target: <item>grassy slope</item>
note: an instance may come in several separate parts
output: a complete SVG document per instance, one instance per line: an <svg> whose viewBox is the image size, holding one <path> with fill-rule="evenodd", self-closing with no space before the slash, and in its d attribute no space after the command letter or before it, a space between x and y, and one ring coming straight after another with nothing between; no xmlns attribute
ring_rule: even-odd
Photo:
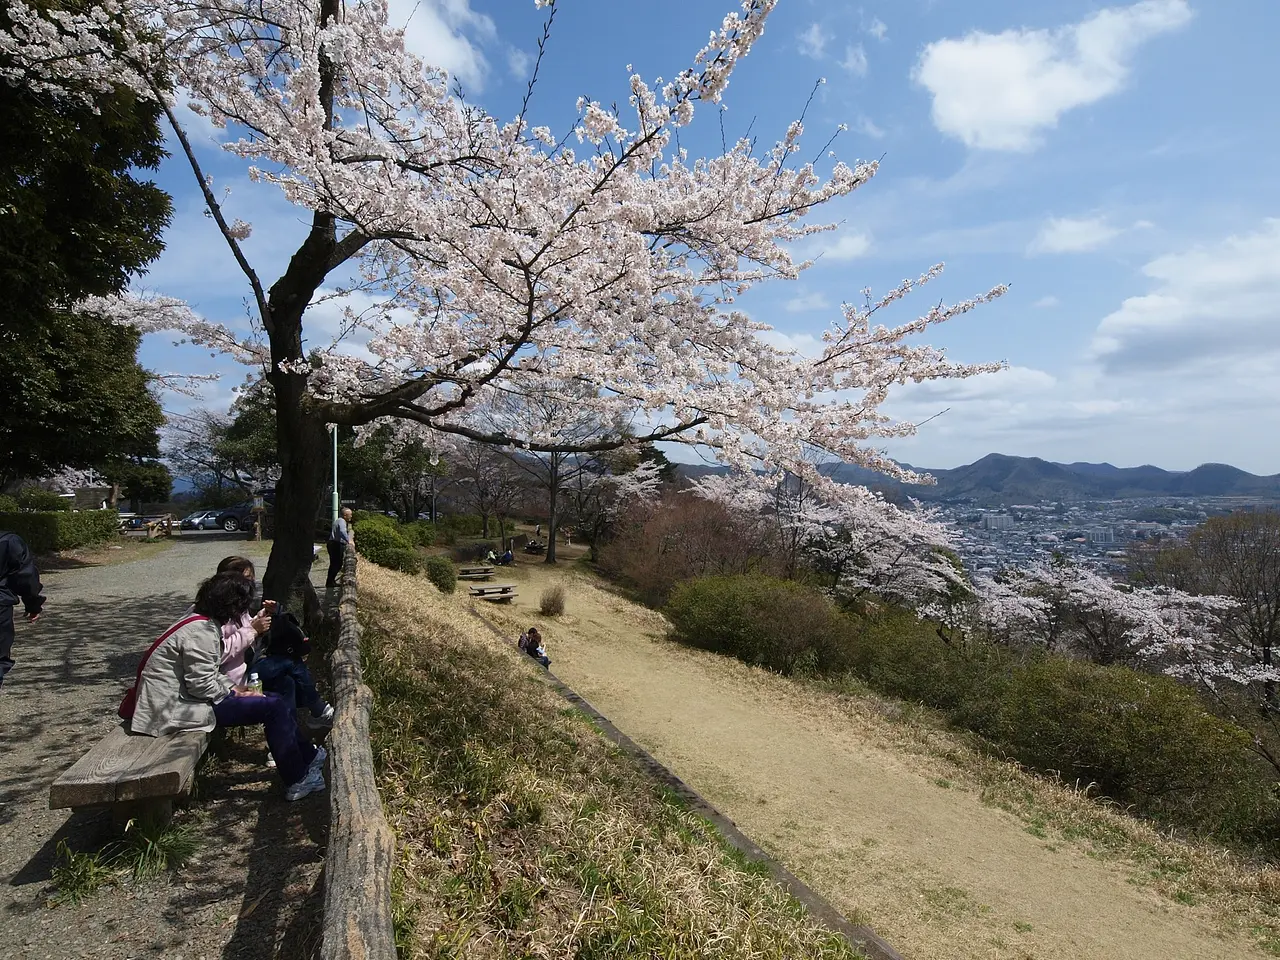
<svg viewBox="0 0 1280 960"><path fill-rule="evenodd" d="M373 736L380 783L401 854L396 879L397 934L404 955L415 957L664 957L783 958L855 956L846 943L812 922L795 902L759 873L731 857L710 825L665 799L651 780L536 678L533 663L495 642L481 625L417 580L365 564L361 573L361 608L366 627L368 674L377 699Z"/></svg>
<svg viewBox="0 0 1280 960"><path fill-rule="evenodd" d="M532 563L505 574L522 587L516 604L480 609L509 634L535 621L548 637L556 670L632 736L675 765L677 772L848 915L867 908L866 920L913 956L943 956L943 942L967 941L976 956L1006 956L1047 955L1030 943L1048 935L1049 912L1090 911L1084 903L1066 891L1083 854L1104 868L1096 879L1160 894L1137 915L1172 936L1178 922L1209 937L1248 938L1266 953L1280 956L1280 869L1203 843L1171 837L1079 792L986 755L931 711L874 694L857 683L827 683L783 678L731 660L661 641L667 626L662 615L628 602L588 570L576 565L548 568ZM949 845L911 844L910 824L928 823L930 810L945 821L927 826L931 832L950 824L979 845L1000 840L1015 848L1016 830L1038 840L1044 857L1021 865L1029 881L1043 881L1047 899L1013 881L1016 897L993 911L1005 871L974 887L974 916L918 909L940 888L940 875L955 887L960 851ZM905 810L886 809L878 820L850 784L833 784L845 802L833 802L820 781L836 760L863 757L904 789ZM568 613L552 620L535 613L540 590L556 583L568 587ZM813 803L805 807L806 785L780 777L810 745ZM736 766L725 757L751 739L754 716L764 716L752 766ZM1017 816L1022 826L992 824L973 808L973 799ZM779 725L791 719L806 730L800 743L787 740ZM860 832L872 847L851 849L842 842ZM1066 884L1059 888L1036 872L1047 867ZM1005 938L1005 946L982 952L987 936ZM1101 886L1087 892L1105 902L1119 901ZM857 828L839 810L858 803ZM732 727L732 737L716 739L716 725ZM1020 909L1012 933L999 927ZM1027 934L1017 923L1033 920L1037 930ZM750 717L734 711L750 702ZM782 796L772 786L788 783ZM1004 831L988 837L981 829Z"/></svg>

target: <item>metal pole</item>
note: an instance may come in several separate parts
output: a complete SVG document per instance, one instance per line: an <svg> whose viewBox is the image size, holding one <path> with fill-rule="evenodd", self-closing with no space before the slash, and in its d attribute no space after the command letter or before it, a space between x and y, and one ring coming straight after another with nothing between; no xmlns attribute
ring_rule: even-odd
<svg viewBox="0 0 1280 960"><path fill-rule="evenodd" d="M338 486L338 448L337 425L332 423L331 427L333 436L333 477L332 510L331 524L335 524L339 516L340 508L340 498Z"/></svg>

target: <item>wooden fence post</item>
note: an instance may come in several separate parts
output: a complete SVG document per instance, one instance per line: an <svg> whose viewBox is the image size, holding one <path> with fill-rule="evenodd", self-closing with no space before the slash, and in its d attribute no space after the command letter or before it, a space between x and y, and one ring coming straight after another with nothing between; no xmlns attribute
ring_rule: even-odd
<svg viewBox="0 0 1280 960"><path fill-rule="evenodd" d="M397 960L391 910L391 876L395 854L394 837L386 820L376 785L369 731L373 694L362 679L360 632L357 610L356 553L348 547L345 559L339 614L339 634L331 665L336 720L330 738L331 820L325 872L322 960Z"/></svg>

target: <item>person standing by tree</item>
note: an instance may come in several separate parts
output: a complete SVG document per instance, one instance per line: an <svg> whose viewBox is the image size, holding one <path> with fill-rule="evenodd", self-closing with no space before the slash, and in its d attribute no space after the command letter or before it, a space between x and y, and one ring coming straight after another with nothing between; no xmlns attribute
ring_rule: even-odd
<svg viewBox="0 0 1280 960"><path fill-rule="evenodd" d="M34 623L40 616L45 602L37 569L26 542L15 533L0 531L0 686L14 662L10 655L15 637L13 608L20 599L23 604L27 621Z"/></svg>
<svg viewBox="0 0 1280 960"><path fill-rule="evenodd" d="M326 582L326 588L336 587L337 577L342 568L346 549L349 543L353 548L355 543L354 533L351 529L352 512L350 508L344 508L332 526L327 545L330 560L330 564Z"/></svg>

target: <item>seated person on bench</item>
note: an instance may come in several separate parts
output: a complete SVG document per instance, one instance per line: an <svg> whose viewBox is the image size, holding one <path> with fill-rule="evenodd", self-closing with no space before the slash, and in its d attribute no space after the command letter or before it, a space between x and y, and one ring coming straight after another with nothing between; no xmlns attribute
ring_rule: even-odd
<svg viewBox="0 0 1280 960"><path fill-rule="evenodd" d="M315 720L330 721L333 716L333 708L322 699L303 658L309 653L309 642L292 614L276 615L276 601L263 601L261 613L252 618L247 615L237 623L224 625L222 670L238 685L243 684L247 671L258 673L264 692L277 693L293 704L307 708ZM253 562L243 557L227 557L218 565L217 574L237 573L247 578L257 591Z"/></svg>
<svg viewBox="0 0 1280 960"><path fill-rule="evenodd" d="M326 788L322 770L326 754L299 730L294 710L281 696L257 693L234 683L218 669L222 651L221 627L246 616L251 608L253 590L250 580L238 573L216 575L200 585L193 610L200 617L173 631L147 658L137 685L131 728L136 735L163 736L184 731L211 731L217 728L263 724L268 743L286 787L286 799L292 801Z"/></svg>
<svg viewBox="0 0 1280 960"><path fill-rule="evenodd" d="M546 653L542 638L537 628L531 626L528 631L522 634L518 642L519 649L537 661L545 667L549 668L550 661Z"/></svg>

